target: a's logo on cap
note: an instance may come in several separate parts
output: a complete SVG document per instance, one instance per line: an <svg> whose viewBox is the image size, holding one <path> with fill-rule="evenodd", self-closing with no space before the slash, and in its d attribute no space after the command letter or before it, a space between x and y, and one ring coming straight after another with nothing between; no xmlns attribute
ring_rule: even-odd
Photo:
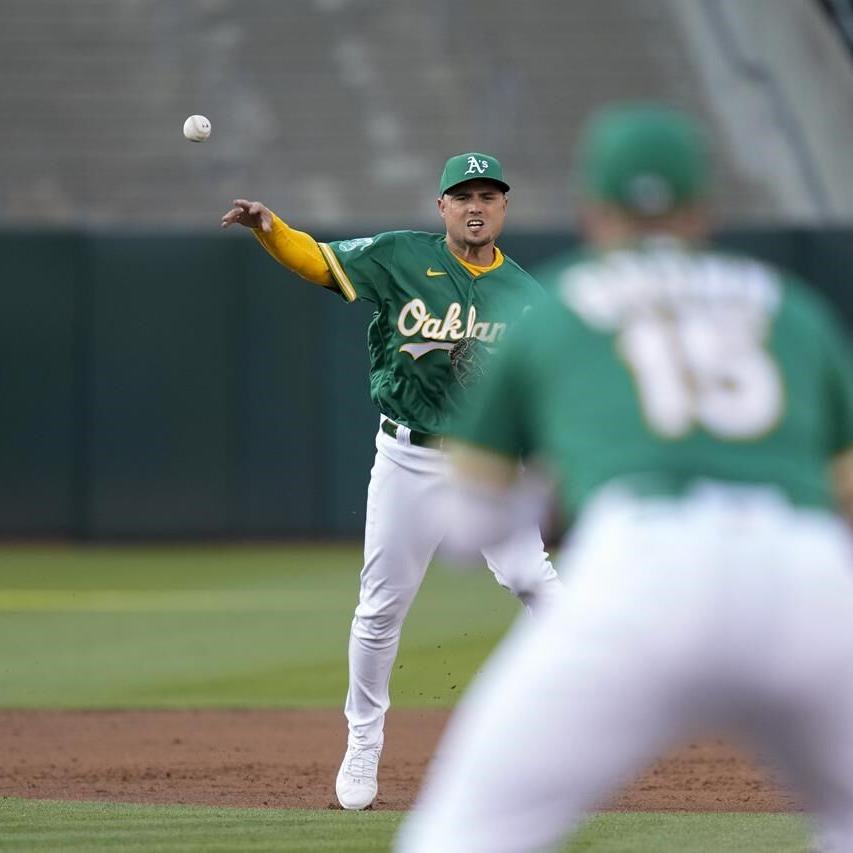
<svg viewBox="0 0 853 853"><path fill-rule="evenodd" d="M465 175L472 174L484 174L488 169L489 165L489 161L484 159L479 161L474 155L468 157L467 161L468 165L468 169L464 173Z"/></svg>

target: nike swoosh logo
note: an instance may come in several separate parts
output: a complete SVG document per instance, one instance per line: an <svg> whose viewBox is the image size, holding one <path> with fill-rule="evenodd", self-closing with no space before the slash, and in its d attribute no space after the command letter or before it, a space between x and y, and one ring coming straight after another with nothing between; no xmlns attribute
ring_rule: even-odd
<svg viewBox="0 0 853 853"><path fill-rule="evenodd" d="M444 271L435 271L429 266L426 271L426 275L429 277L444 276L448 273Z"/></svg>

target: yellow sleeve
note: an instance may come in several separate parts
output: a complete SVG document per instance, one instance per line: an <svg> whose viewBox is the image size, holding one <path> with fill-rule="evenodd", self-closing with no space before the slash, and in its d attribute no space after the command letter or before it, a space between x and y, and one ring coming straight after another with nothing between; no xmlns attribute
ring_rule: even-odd
<svg viewBox="0 0 853 853"><path fill-rule="evenodd" d="M309 281L325 287L336 288L335 282L318 244L311 235L291 228L274 213L271 231L266 233L258 229L252 229L255 237L271 256L287 268Z"/></svg>

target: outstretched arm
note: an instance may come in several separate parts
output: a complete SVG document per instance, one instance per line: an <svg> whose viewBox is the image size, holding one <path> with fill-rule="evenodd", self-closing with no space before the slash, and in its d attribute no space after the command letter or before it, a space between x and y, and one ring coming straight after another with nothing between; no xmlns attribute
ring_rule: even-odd
<svg viewBox="0 0 853 853"><path fill-rule="evenodd" d="M334 280L318 244L311 235L291 228L272 211L259 201L249 201L245 199L234 199L232 208L222 217L221 227L226 228L233 224L239 224L251 229L256 238L272 257L289 269L307 280L325 287L336 288Z"/></svg>

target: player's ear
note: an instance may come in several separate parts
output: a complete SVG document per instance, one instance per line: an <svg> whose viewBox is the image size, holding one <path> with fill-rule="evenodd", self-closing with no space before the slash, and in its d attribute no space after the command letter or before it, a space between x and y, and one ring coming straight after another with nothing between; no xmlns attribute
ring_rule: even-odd
<svg viewBox="0 0 853 853"><path fill-rule="evenodd" d="M437 205L440 216L444 219L445 215L445 200L446 196L443 195L437 198Z"/></svg>

